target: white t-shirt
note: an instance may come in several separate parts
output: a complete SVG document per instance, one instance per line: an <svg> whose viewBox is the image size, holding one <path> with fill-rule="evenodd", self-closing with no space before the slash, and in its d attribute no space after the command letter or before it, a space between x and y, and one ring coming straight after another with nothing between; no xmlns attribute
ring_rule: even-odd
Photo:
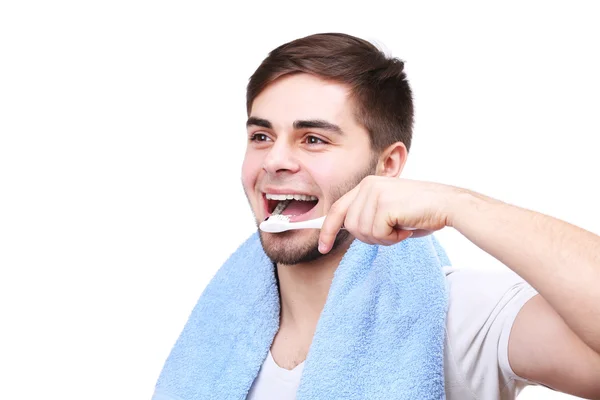
<svg viewBox="0 0 600 400"><path fill-rule="evenodd" d="M445 387L447 400L515 399L518 394L529 382L516 376L508 362L508 341L511 329L516 316L523 305L538 293L510 269L488 271L465 269L445 268L449 296L449 305L447 318L444 357ZM249 392L247 400L294 400L304 365L304 361L292 370L283 369L277 365L269 352Z"/></svg>

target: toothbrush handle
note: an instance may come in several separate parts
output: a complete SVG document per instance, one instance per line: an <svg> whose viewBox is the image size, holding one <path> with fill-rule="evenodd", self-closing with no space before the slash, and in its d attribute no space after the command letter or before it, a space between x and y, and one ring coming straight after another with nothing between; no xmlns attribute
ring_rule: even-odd
<svg viewBox="0 0 600 400"><path fill-rule="evenodd" d="M310 228L321 229L323 224L326 217L326 216L310 220L293 223L298 228ZM399 229L415 231L417 228L408 227L404 227L398 226L397 228ZM341 230L346 230L345 226L342 225Z"/></svg>
<svg viewBox="0 0 600 400"><path fill-rule="evenodd" d="M309 228L320 229L322 226L325 219L325 216L322 217L310 220L298 222L294 223L295 227L298 228Z"/></svg>

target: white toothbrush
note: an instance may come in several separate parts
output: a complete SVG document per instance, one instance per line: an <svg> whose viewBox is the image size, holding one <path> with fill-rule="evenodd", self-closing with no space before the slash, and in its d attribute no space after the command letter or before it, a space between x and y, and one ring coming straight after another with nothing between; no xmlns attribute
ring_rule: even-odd
<svg viewBox="0 0 600 400"><path fill-rule="evenodd" d="M287 215L277 214L279 215L272 215L264 220L259 226L262 231L270 233L278 233L290 230L299 229L320 229L322 226L326 216L310 220L295 222L290 222L290 217ZM416 228L407 228L403 227L404 230L416 230ZM345 229L343 226L341 229Z"/></svg>
<svg viewBox="0 0 600 400"><path fill-rule="evenodd" d="M278 214L280 215L272 215L264 220L259 226L262 231L270 233L278 233L295 229L320 229L322 226L326 216L310 220L295 222L290 222L290 217L287 215Z"/></svg>

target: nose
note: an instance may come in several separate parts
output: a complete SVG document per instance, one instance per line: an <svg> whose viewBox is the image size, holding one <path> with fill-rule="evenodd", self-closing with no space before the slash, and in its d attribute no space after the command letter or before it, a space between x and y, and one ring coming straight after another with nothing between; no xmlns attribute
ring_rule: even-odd
<svg viewBox="0 0 600 400"><path fill-rule="evenodd" d="M289 172L293 173L299 171L299 165L294 156L293 150L287 142L283 140L277 140L269 151L264 160L263 168L268 174L275 175L282 172Z"/></svg>

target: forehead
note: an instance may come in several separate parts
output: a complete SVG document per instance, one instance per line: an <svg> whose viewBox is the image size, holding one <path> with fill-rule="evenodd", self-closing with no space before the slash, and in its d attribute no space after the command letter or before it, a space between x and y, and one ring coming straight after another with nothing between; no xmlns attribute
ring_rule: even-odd
<svg viewBox="0 0 600 400"><path fill-rule="evenodd" d="M353 123L353 107L350 97L350 91L349 87L340 83L325 80L309 74L299 73L280 78L269 85L256 97L253 103L250 115L267 119L277 125L291 125L295 120L304 119L321 119L341 125L347 125Z"/></svg>

